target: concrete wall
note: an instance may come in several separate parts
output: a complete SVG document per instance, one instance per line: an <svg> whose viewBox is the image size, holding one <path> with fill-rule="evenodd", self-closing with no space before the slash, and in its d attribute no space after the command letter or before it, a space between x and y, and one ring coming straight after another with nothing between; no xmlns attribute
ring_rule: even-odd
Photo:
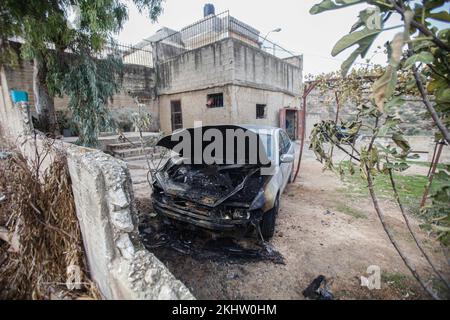
<svg viewBox="0 0 450 320"><path fill-rule="evenodd" d="M154 55L156 61L161 61L169 59L183 53L187 51L187 49L183 48L178 41L176 44L175 42L171 42L170 39L166 39L162 42L152 43L152 51ZM182 40L177 40L180 41ZM169 42L167 43L164 42Z"/></svg>
<svg viewBox="0 0 450 320"><path fill-rule="evenodd" d="M200 48L183 53L171 59L158 62L156 69L157 69L158 94L170 94L205 89L211 87L219 86L231 83L233 79L233 41L229 38Z"/></svg>
<svg viewBox="0 0 450 320"><path fill-rule="evenodd" d="M295 66L301 69L303 69L303 57L302 55L299 55L290 57L286 58L283 58L282 60Z"/></svg>
<svg viewBox="0 0 450 320"><path fill-rule="evenodd" d="M193 127L195 121L201 121L205 125L209 125L229 123L242 124L259 124L279 126L279 109L286 106L294 107L299 105L298 98L286 94L281 92L257 89L244 86L232 85L226 85L207 89L167 95L163 95L159 97L160 114L160 124L162 132L169 133L172 131L171 126L171 100L181 100L183 127ZM210 108L206 106L207 98L207 94L218 93L223 93L224 99L224 107ZM266 104L266 119L256 119L256 104Z"/></svg>
<svg viewBox="0 0 450 320"><path fill-rule="evenodd" d="M12 90L17 83L13 81L13 87L8 87L7 83L8 75L3 68L0 71L0 134L6 137L11 137L12 140L24 134L29 134L31 126L27 113L29 112L27 106L19 106L19 104L13 107L11 100L9 91Z"/></svg>
<svg viewBox="0 0 450 320"><path fill-rule="evenodd" d="M152 114L155 121L155 125L151 129L155 131L159 130L159 110L158 105L154 103L156 96L156 74L153 68L137 65L131 65L129 64L124 66L122 77L122 89L118 93L114 95L109 104L113 117L117 117L118 114L124 113L131 114L131 112L137 112L138 108L134 102L133 97L137 96L141 102L145 105L146 111ZM35 115L34 105L33 82L33 67L32 62L26 60L20 59L18 67L12 68L5 68L5 72L8 78L8 83L11 90L16 89L28 92L30 108L31 113ZM55 109L62 111L67 110L69 100L67 96L55 97Z"/></svg>
<svg viewBox="0 0 450 320"><path fill-rule="evenodd" d="M233 119L233 123L244 124L252 124L269 125L279 127L279 110L284 107L295 107L299 106L299 99L297 98L279 91L273 91L265 90L244 86L232 86L232 103L235 111L235 115ZM262 119L256 119L256 104L266 104L266 118Z"/></svg>
<svg viewBox="0 0 450 320"><path fill-rule="evenodd" d="M431 162L435 146L434 136L405 136L406 140L407 140L411 147L411 151L414 155L415 151L420 157L417 161L424 161ZM450 163L450 147L444 144L440 158L440 163ZM390 137L380 137L375 140L382 145L388 145L395 146L395 144ZM362 139L361 143L367 144L371 138L367 136Z"/></svg>
<svg viewBox="0 0 450 320"><path fill-rule="evenodd" d="M432 135L435 129L435 127L431 119L425 115L426 113L423 103L412 97L411 98L405 97L406 101L400 107L391 109L391 113L394 114L405 122L401 127L407 135L405 136L411 146L413 151L420 152L420 161L431 161L435 144L434 139ZM306 139L308 140L314 124L324 120L334 120L336 113L336 105L334 93L332 90L324 93L317 89L313 89L307 98ZM354 119L357 111L354 103L347 101L340 106L339 117L341 120L348 121ZM450 162L450 146L444 146L441 158L441 162ZM392 144L391 138L379 138L380 143L388 144Z"/></svg>
<svg viewBox="0 0 450 320"><path fill-rule="evenodd" d="M263 89L281 91L293 95L300 95L302 76L302 69L289 62L287 62L252 46L237 40L233 40L234 76L234 83L240 84Z"/></svg>
<svg viewBox="0 0 450 320"><path fill-rule="evenodd" d="M259 49L233 38L226 39L183 53L171 59L159 62L157 66L158 91L160 95L205 89L228 84L236 84L274 91L281 91L293 95L298 95L300 91L302 75L302 68L295 65L301 65L301 57L294 57L289 61L282 60Z"/></svg>
<svg viewBox="0 0 450 320"><path fill-rule="evenodd" d="M49 167L55 152L66 152L77 214L91 278L97 285L104 298L109 299L193 299L192 295L186 287L172 275L168 269L150 252L145 249L139 239L133 193L129 171L125 163L99 151L56 141L53 145L46 160L42 165L42 171ZM21 112L19 106L14 106L10 98L7 76L3 69L0 74L0 128L3 136L15 144L28 159L33 160L36 148L40 153L44 147L45 137L39 136L35 140L30 134L29 119L27 114Z"/></svg>
<svg viewBox="0 0 450 320"><path fill-rule="evenodd" d="M306 119L305 136L305 140L307 141L311 140L309 138L311 134L312 128L313 130L314 125L322 120L321 114L313 112L307 112Z"/></svg>
<svg viewBox="0 0 450 320"><path fill-rule="evenodd" d="M405 97L405 102L398 107L395 107L390 110L390 113L395 115L404 121L404 123L400 125L407 135L423 135L432 134L433 126L432 119L426 116L426 110L422 102L421 102L415 97ZM307 98L307 107L308 113L313 113L320 114L321 120L335 119L336 111L336 104L334 92L330 90L323 92L317 89L313 89ZM345 121L352 120L355 118L357 111L356 104L348 100L341 102L339 114L339 118ZM366 99L369 99L368 94Z"/></svg>
<svg viewBox="0 0 450 320"><path fill-rule="evenodd" d="M169 272L167 268L151 253L146 250L141 243L138 235L131 181L128 168L124 162L96 150L87 151L72 147L68 149L68 162L77 213L80 224L91 276L96 282L105 298L110 299L191 299L192 296L187 288Z"/></svg>
<svg viewBox="0 0 450 320"><path fill-rule="evenodd" d="M183 127L193 127L195 121L203 121L203 124L209 124L230 123L234 117L233 115L232 100L232 93L231 86L227 85L227 86L218 87L207 89L167 95L163 95L159 97L160 122L161 130L166 133L172 132L171 123L171 100L181 100L181 104L183 121ZM224 99L224 107L212 108L206 107L207 98L207 94L219 93L223 91Z"/></svg>

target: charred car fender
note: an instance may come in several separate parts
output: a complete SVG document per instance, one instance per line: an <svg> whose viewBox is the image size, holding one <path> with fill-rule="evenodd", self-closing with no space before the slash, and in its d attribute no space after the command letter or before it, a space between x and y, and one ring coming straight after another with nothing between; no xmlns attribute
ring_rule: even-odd
<svg viewBox="0 0 450 320"><path fill-rule="evenodd" d="M275 176L272 176L264 187L264 192L265 202L263 207L262 208L262 212L266 212L271 209L273 208L275 201L279 188L279 182L275 180Z"/></svg>

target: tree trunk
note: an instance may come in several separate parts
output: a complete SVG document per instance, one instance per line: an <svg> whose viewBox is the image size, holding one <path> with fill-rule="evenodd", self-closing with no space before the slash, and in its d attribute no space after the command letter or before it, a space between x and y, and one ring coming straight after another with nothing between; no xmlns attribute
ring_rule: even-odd
<svg viewBox="0 0 450 320"><path fill-rule="evenodd" d="M39 124L39 129L45 132L49 132L54 133L56 129L56 121L53 97L49 93L48 87L46 83L47 71L47 67L41 55L39 55L34 58L33 79L33 87L36 112L38 116Z"/></svg>

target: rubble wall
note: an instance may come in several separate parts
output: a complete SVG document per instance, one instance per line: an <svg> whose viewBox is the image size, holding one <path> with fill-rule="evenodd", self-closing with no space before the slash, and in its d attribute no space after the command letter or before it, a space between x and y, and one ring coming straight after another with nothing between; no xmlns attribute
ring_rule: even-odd
<svg viewBox="0 0 450 320"><path fill-rule="evenodd" d="M194 298L187 288L171 274L169 270L150 252L145 249L139 239L133 193L129 171L125 163L100 151L56 141L51 147L49 155L41 167L45 171L57 151L66 153L76 207L76 211L80 226L91 278L97 285L105 299L190 299ZM0 128L2 135L18 147L27 158L32 160L35 155L36 148L41 152L45 147L46 142L42 136L32 136L26 113L22 112L22 108L11 103L6 73L2 70L0 76Z"/></svg>

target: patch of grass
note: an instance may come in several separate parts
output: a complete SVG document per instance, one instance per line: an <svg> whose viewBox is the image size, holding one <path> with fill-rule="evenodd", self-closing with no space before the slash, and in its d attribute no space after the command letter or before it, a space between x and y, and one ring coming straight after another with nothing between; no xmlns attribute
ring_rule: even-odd
<svg viewBox="0 0 450 320"><path fill-rule="evenodd" d="M408 282L408 277L405 275L400 273L394 272L382 272L381 277L382 282L383 282L392 287L402 292L403 292L407 291L409 287Z"/></svg>
<svg viewBox="0 0 450 320"><path fill-rule="evenodd" d="M418 175L402 175L393 173L400 199L403 204L408 211L417 214L419 213L419 206L421 198L428 180L426 176ZM361 178L358 174L351 176L348 175L344 177L344 182L346 183L345 192L351 192L352 195L364 197L368 196L368 191L367 182ZM374 177L374 186L376 194L380 197L394 200L391 184L388 175L380 174ZM438 180L434 180L430 192L432 193L442 185Z"/></svg>
<svg viewBox="0 0 450 320"><path fill-rule="evenodd" d="M428 231L432 231L432 227L430 223L423 223L418 226L423 230Z"/></svg>
<svg viewBox="0 0 450 320"><path fill-rule="evenodd" d="M413 284L417 284L416 280L411 276L410 276L396 272L382 272L381 277L382 282L395 289L402 293L402 295L409 293L411 294L415 294L416 289L414 289ZM438 296L442 299L449 299L450 295L450 292L444 283L438 279L434 278L431 282L431 287L437 292Z"/></svg>
<svg viewBox="0 0 450 320"><path fill-rule="evenodd" d="M446 285L441 281L437 279L433 279L432 281L432 285L433 289L437 291L438 295L441 299L449 300L450 298L450 291Z"/></svg>
<svg viewBox="0 0 450 320"><path fill-rule="evenodd" d="M351 216L357 218L367 218L367 216L362 213L358 210L344 203L340 202L336 202L336 203L333 208L340 212Z"/></svg>
<svg viewBox="0 0 450 320"><path fill-rule="evenodd" d="M431 163L432 162L420 161L407 161L408 164L412 165L416 165L429 168ZM445 165L441 163L440 162L437 166L437 169L444 169L445 167Z"/></svg>

